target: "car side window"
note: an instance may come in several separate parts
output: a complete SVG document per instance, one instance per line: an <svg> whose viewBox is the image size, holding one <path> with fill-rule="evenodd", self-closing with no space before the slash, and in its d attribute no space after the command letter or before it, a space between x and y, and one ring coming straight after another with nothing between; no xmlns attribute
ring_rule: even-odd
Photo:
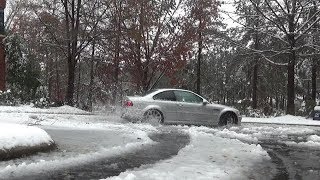
<svg viewBox="0 0 320 180"><path fill-rule="evenodd" d="M156 100L171 101L176 101L176 99L175 95L173 91L163 91L165 92L161 92L153 96L153 99Z"/></svg>
<svg viewBox="0 0 320 180"><path fill-rule="evenodd" d="M173 92L175 93L177 101L181 102L194 103L203 103L203 99L200 97L192 93L184 91L177 91Z"/></svg>

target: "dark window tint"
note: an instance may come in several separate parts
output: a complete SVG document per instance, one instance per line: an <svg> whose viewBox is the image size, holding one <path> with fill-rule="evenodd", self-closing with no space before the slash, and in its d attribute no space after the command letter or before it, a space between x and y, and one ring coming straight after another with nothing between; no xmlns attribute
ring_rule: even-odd
<svg viewBox="0 0 320 180"><path fill-rule="evenodd" d="M184 91L175 91L175 93L177 101L181 102L194 103L203 103L203 99L200 97L192 93Z"/></svg>
<svg viewBox="0 0 320 180"><path fill-rule="evenodd" d="M154 101L155 100L159 100L172 101L176 101L176 99L175 95L173 91L165 91L160 93L159 93L153 96Z"/></svg>

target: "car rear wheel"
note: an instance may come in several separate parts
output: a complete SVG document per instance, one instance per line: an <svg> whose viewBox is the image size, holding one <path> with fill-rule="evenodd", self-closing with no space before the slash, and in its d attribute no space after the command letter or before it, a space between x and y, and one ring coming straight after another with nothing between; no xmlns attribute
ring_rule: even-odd
<svg viewBox="0 0 320 180"><path fill-rule="evenodd" d="M225 113L220 117L219 126L224 126L233 125L237 124L237 118L235 114L231 112L226 112L228 113Z"/></svg>
<svg viewBox="0 0 320 180"><path fill-rule="evenodd" d="M144 122L146 122L152 124L159 124L163 123L163 115L159 110L153 109L149 109L151 110L146 111L144 115Z"/></svg>

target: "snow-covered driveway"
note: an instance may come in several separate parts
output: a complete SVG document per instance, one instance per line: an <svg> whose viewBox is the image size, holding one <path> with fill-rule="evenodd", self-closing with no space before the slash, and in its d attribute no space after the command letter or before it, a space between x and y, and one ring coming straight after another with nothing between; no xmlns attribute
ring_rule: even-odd
<svg viewBox="0 0 320 180"><path fill-rule="evenodd" d="M46 179L51 178L62 179L66 178L85 179L99 179L103 178L116 179L132 179L136 180L143 179L167 179L171 180L188 179L272 179L274 175L276 179L286 179L301 176L315 179L319 175L320 145L319 127L276 125L270 124L264 125L245 123L241 127L221 128L215 128L187 126L162 126L156 127L146 124L136 124L128 123L116 116L102 114L98 115L51 113L40 113L33 112L2 112L2 121L37 126L47 131L56 142L59 148L49 153L40 153L36 155L9 161L0 161L0 179ZM313 160L307 162L306 158Z"/></svg>
<svg viewBox="0 0 320 180"><path fill-rule="evenodd" d="M62 179L66 178L87 179L96 179L116 176L112 178L127 178L134 175L137 179L191 179L196 177L204 179L222 179L235 178L246 179L249 177L258 177L263 173L265 177L266 172L256 173L256 168L266 167L264 166L254 166L266 162L270 159L265 151L258 145L249 145L236 140L230 140L215 136L209 132L203 131L203 127L169 126L164 126L155 128L145 124L119 124L116 126L124 128L127 126L143 129L148 132L151 142L148 139L145 134L136 130L129 132L131 136L127 136L118 129L115 131L110 130L115 128L108 124L109 130L105 129L96 129L91 126L89 129L81 128L66 129L61 127L52 128L46 127L46 131L55 139L59 147L59 149L50 153L44 153L29 157L0 163L0 175L5 179L46 179L51 178ZM126 132L131 129L127 127ZM132 171L133 168L140 168Z"/></svg>

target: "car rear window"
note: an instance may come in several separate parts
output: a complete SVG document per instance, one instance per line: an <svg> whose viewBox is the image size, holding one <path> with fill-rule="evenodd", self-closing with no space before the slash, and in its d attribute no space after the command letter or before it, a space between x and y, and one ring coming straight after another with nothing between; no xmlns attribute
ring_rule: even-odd
<svg viewBox="0 0 320 180"><path fill-rule="evenodd" d="M161 92L153 96L153 99L156 100L172 101L176 101L176 99L175 95L173 91L163 91L165 92Z"/></svg>

